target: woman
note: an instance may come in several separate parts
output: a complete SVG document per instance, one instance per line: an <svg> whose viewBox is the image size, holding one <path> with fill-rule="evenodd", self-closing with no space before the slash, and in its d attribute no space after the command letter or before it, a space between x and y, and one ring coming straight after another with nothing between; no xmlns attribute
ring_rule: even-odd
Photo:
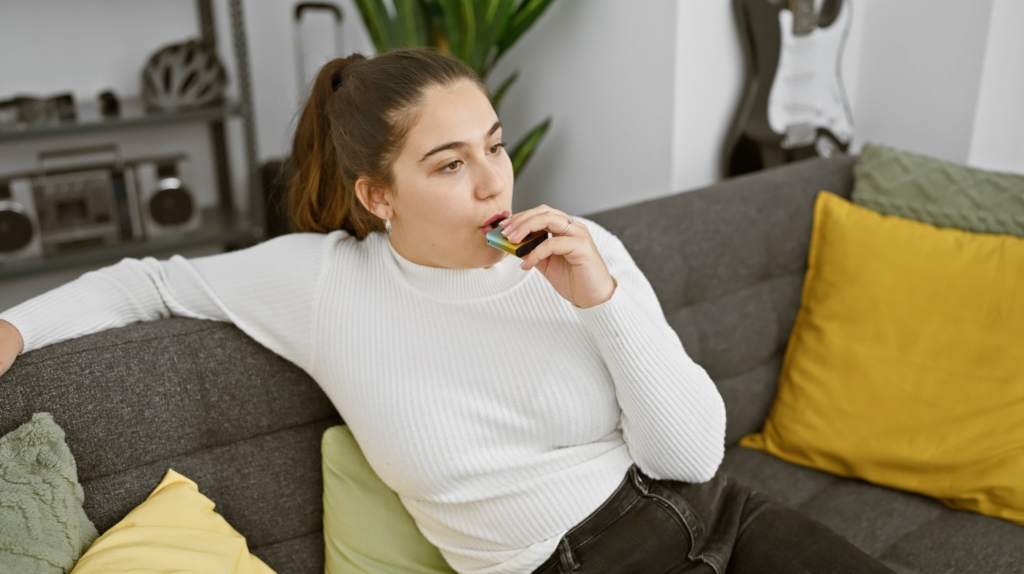
<svg viewBox="0 0 1024 574"><path fill-rule="evenodd" d="M296 232L235 252L191 259L125 259L8 310L0 318L4 365L20 352L135 321L177 316L232 322L257 341L305 370L321 385L351 429L373 469L399 496L423 533L456 571L469 573L588 572L889 572L879 563L824 526L716 474L724 453L725 408L713 381L686 353L664 316L654 292L619 240L594 222L543 205L511 214L513 175L498 119L480 80L462 62L427 51L395 51L368 60L358 55L329 62L319 73L295 134L292 158L296 171L288 201ZM522 261L488 245L484 235L496 223L513 243L539 229L553 234Z"/></svg>

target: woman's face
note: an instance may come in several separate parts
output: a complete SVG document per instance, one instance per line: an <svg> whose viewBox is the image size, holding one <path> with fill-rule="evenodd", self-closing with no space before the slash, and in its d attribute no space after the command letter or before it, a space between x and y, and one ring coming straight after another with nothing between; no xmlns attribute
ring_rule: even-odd
<svg viewBox="0 0 1024 574"><path fill-rule="evenodd" d="M506 253L487 244L483 225L501 213L503 218L510 214L513 190L513 173L511 161L502 144L502 128L489 99L472 81L462 81L448 87L436 86L427 89L422 105L393 166L394 188L383 200L384 211L371 210L381 216L390 214L392 225L391 244L402 256L415 263L432 267L459 268L488 267L502 260Z"/></svg>

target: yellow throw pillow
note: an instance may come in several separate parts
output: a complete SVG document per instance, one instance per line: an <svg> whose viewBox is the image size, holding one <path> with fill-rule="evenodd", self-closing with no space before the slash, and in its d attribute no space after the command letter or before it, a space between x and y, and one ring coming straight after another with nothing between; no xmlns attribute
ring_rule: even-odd
<svg viewBox="0 0 1024 574"><path fill-rule="evenodd" d="M744 435L739 445L764 451L790 462L937 498L949 507L998 517L1024 525L1024 239L1009 235L974 233L882 214L854 204L830 192L820 192L815 200L813 228L801 304L785 353L775 399L761 432Z"/></svg>
<svg viewBox="0 0 1024 574"><path fill-rule="evenodd" d="M232 528L223 517L214 511L214 503L199 492L196 483L170 468L164 478L148 498L97 539L77 562L70 574L113 574L125 572L186 572L198 574L274 574L273 570L249 552L245 538Z"/></svg>

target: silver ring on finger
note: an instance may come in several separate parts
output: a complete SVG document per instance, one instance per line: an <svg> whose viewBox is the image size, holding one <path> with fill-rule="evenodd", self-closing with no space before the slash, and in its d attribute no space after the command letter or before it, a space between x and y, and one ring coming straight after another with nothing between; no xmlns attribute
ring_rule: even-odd
<svg viewBox="0 0 1024 574"><path fill-rule="evenodd" d="M562 232L558 234L558 236L562 236L569 228L574 222L574 219L570 217L568 221L568 223L566 227Z"/></svg>

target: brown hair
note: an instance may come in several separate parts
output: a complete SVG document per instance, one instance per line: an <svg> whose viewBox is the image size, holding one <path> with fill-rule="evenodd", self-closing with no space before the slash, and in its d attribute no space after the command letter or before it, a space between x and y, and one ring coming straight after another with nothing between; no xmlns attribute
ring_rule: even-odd
<svg viewBox="0 0 1024 574"><path fill-rule="evenodd" d="M447 86L462 80L474 81L487 95L487 89L472 69L457 59L426 49L404 49L384 53L368 59L361 54L330 60L318 73L296 129L291 155L293 174L289 183L288 208L291 232L326 232L342 229L362 240L371 232L384 230L383 221L364 207L355 194L354 183L362 175L368 176L376 185L390 189L394 182L391 168L415 119L415 113L427 88L437 85Z"/></svg>

